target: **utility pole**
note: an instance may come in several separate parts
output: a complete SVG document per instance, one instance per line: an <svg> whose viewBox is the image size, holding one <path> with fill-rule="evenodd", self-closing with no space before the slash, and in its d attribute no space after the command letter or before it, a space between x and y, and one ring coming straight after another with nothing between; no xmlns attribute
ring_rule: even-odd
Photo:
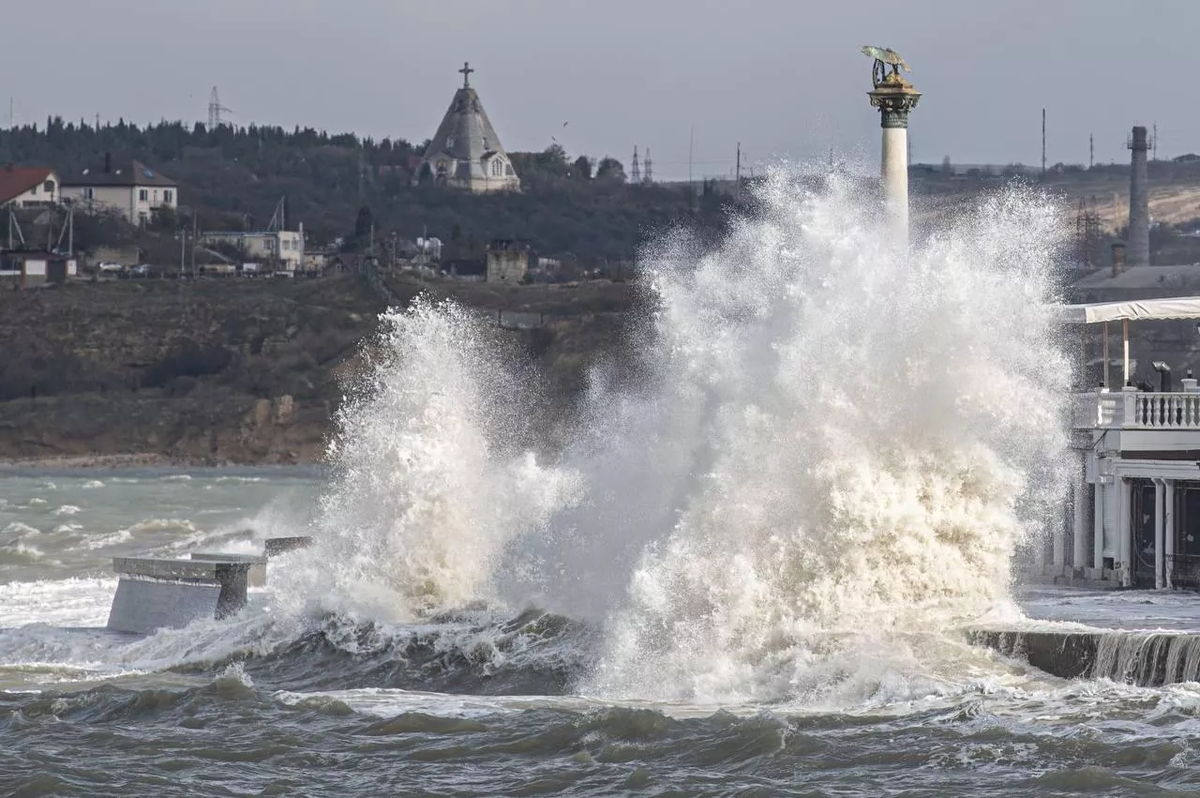
<svg viewBox="0 0 1200 798"><path fill-rule="evenodd" d="M1042 108L1042 160L1041 173L1044 178L1046 171L1046 109Z"/></svg>
<svg viewBox="0 0 1200 798"><path fill-rule="evenodd" d="M690 128L689 143L689 159L688 163L689 169L689 191L691 195L691 203L694 210L696 196L694 191L693 170L694 133L694 125Z"/></svg>
<svg viewBox="0 0 1200 798"><path fill-rule="evenodd" d="M740 202L741 194L741 159L740 140L737 144L736 166L735 170L736 186L735 196L736 201Z"/></svg>
<svg viewBox="0 0 1200 798"><path fill-rule="evenodd" d="M1152 160L1157 161L1157 145L1158 141L1157 128L1157 122L1153 122L1153 137L1151 142L1152 152Z"/></svg>
<svg viewBox="0 0 1200 798"><path fill-rule="evenodd" d="M1094 134L1089 134L1089 170L1094 166Z"/></svg>
<svg viewBox="0 0 1200 798"><path fill-rule="evenodd" d="M360 207L364 204L364 177L365 169L362 143L360 140L358 156L358 203Z"/></svg>

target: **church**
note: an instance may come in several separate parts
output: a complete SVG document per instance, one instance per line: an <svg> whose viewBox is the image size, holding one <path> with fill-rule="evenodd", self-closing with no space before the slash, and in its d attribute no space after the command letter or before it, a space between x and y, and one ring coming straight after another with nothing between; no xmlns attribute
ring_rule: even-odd
<svg viewBox="0 0 1200 798"><path fill-rule="evenodd" d="M520 189L520 180L483 108L477 92L469 85L469 76L473 71L466 62L460 72L463 76L463 86L457 90L450 106L424 154L414 177L414 184L431 184L478 193Z"/></svg>

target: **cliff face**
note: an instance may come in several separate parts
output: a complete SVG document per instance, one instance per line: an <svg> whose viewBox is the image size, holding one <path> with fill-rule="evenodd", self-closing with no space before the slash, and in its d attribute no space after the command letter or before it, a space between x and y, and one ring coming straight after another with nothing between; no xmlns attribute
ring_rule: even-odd
<svg viewBox="0 0 1200 798"><path fill-rule="evenodd" d="M350 275L308 280L123 281L118 283L79 284L27 292L0 292L0 461L153 454L176 463L299 463L320 460L342 394L341 379L356 368L360 341L374 331L384 303L363 278ZM545 409L558 421L596 359L623 350L624 320L618 313L599 313L588 302L599 290L585 288L578 294L556 293L552 302L544 286L519 287L500 301L514 307L538 303L556 313L554 321L501 334L519 350L540 361L549 389ZM424 291L495 310L494 291L457 284L447 287L400 281L393 294L404 302ZM602 310L622 310L628 307L631 293L623 286L606 300Z"/></svg>

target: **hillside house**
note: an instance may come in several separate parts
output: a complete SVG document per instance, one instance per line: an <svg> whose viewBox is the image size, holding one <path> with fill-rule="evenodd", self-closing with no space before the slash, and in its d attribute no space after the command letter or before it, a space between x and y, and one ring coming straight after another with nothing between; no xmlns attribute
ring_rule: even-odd
<svg viewBox="0 0 1200 798"><path fill-rule="evenodd" d="M304 271L306 267L303 231L281 231L257 231L253 232L221 231L202 233L201 240L206 246L224 245L234 247L249 259L271 263L280 271L293 272Z"/></svg>
<svg viewBox="0 0 1200 798"><path fill-rule="evenodd" d="M85 169L82 173L64 179L61 189L61 198L87 209L117 211L133 224L146 224L154 214L164 209L176 210L178 206L178 188L176 182L136 160L114 166L110 157L106 156L103 169Z"/></svg>
<svg viewBox="0 0 1200 798"><path fill-rule="evenodd" d="M40 207L57 204L59 200L60 181L56 171L47 167L17 167L11 164L0 166L0 207L11 206L18 208Z"/></svg>
<svg viewBox="0 0 1200 798"><path fill-rule="evenodd" d="M495 239L488 244L486 258L486 282L496 282L519 283L524 279L529 270L530 246L527 242L517 241L509 239Z"/></svg>

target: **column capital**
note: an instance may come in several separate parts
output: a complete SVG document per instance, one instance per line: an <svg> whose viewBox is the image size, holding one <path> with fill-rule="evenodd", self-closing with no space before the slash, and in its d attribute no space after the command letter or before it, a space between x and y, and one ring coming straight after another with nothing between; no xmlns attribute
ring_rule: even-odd
<svg viewBox="0 0 1200 798"><path fill-rule="evenodd" d="M917 105L921 94L914 89L910 83L893 73L877 85L873 91L868 93L871 105L879 109L881 114L881 128L907 128L909 114Z"/></svg>

